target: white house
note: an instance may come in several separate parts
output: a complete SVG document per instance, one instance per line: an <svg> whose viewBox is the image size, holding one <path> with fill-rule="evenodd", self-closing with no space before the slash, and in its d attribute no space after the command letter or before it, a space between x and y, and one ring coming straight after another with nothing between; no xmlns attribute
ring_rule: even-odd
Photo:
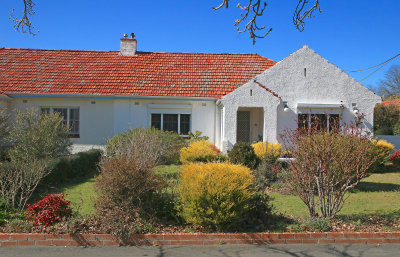
<svg viewBox="0 0 400 257"><path fill-rule="evenodd" d="M278 142L285 128L296 128L299 121L306 125L312 122L312 116L317 115L326 121L326 127L329 127L329 121L341 116L344 121L352 121L355 117L354 111L366 114L362 124L366 130L373 130L373 107L382 99L312 50L304 46L278 63L256 54L221 54L140 52L136 50L137 40L132 38L122 38L120 51L84 51L0 48L0 106L4 106L12 113L18 109L36 108L42 112L60 112L71 127L71 137L77 149L87 148L104 145L107 139L130 128L153 126L162 129L176 131L184 136L190 131L199 130L224 151L228 150L238 141L255 141L261 139L271 142Z"/></svg>

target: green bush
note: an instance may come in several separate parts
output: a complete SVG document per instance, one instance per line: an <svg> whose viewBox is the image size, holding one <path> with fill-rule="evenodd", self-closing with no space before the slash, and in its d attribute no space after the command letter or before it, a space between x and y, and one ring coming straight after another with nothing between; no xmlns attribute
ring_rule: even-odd
<svg viewBox="0 0 400 257"><path fill-rule="evenodd" d="M61 184L74 179L78 177L83 177L89 174L93 173L97 170L100 159L102 155L102 151L97 149L93 149L88 151L75 154L68 156L61 157L51 160L48 165L48 168L50 172L49 175L44 178L41 183L42 185L53 184Z"/></svg>
<svg viewBox="0 0 400 257"><path fill-rule="evenodd" d="M129 130L124 133L119 134L108 140L105 151L106 156L111 157L121 155L135 155L134 151L143 150L150 152L156 159L157 164L170 164L179 162L180 150L186 145L184 139L175 132L164 131L153 128L137 128L135 129ZM145 143L146 140L159 141L156 147L139 146L139 144Z"/></svg>
<svg viewBox="0 0 400 257"><path fill-rule="evenodd" d="M259 159L255 153L254 149L250 144L250 143L243 142L239 142L234 145L232 150L228 153L229 161L235 164L241 164L253 170L255 170L256 169L258 165L260 160Z"/></svg>
<svg viewBox="0 0 400 257"><path fill-rule="evenodd" d="M383 127L381 128L380 128L376 130L375 129L375 134L378 135L393 135L393 128L389 127Z"/></svg>
<svg viewBox="0 0 400 257"><path fill-rule="evenodd" d="M393 134L396 135L400 135L400 122L396 123L393 127Z"/></svg>
<svg viewBox="0 0 400 257"><path fill-rule="evenodd" d="M32 109L25 112L17 111L15 121L13 124L9 137L12 147L9 152L10 159L16 162L25 161L29 162L35 159L50 159L69 154L68 148L71 146L71 142L69 138L69 130L62 117L57 112L50 114L43 114L39 115L38 110Z"/></svg>
<svg viewBox="0 0 400 257"><path fill-rule="evenodd" d="M375 157L376 159L369 169L370 172L377 172L381 168L391 155L394 149L394 145L386 141L386 140L381 139L379 140L373 140L370 142L374 145L373 146L370 152L371 156L371 158Z"/></svg>
<svg viewBox="0 0 400 257"><path fill-rule="evenodd" d="M179 198L181 203L180 212L181 216L188 222L193 224L200 225L210 229L215 229L219 231L235 229L239 223L251 209L251 201L255 192L252 186L253 178L251 170L244 166L225 163L190 163L181 167L179 194Z"/></svg>

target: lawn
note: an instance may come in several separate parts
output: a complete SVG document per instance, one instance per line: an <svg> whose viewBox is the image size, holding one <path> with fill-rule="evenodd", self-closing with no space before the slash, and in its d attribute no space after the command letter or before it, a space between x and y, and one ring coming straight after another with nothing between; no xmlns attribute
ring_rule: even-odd
<svg viewBox="0 0 400 257"><path fill-rule="evenodd" d="M348 194L348 198L343 207L339 215L362 215L385 214L389 214L400 209L400 173L384 173L382 174L374 174L362 180L358 186ZM287 216L292 216L295 218L303 218L308 217L308 212L305 205L298 196L288 195L284 195L277 193L271 193L271 195L274 199L273 204L277 211Z"/></svg>
<svg viewBox="0 0 400 257"><path fill-rule="evenodd" d="M343 208L339 214L342 215L361 215L388 214L400 210L400 173L390 172L391 173L374 174L362 180L358 186L348 194L348 198ZM92 175L73 182L59 186L58 188L47 191L47 193L63 193L68 194L66 198L72 202L72 208L82 214L90 214L94 212L94 204L96 197L96 193L94 189L94 175ZM308 217L307 208L298 196L275 193L271 193L273 200L273 204L277 212L287 216L291 216L295 218L304 218ZM178 165L163 165L156 167L156 172L166 178L168 182L170 190L176 188L177 184L180 166Z"/></svg>
<svg viewBox="0 0 400 257"><path fill-rule="evenodd" d="M74 181L62 184L54 188L49 188L41 191L39 195L54 194L63 193L67 196L65 198L71 201L71 205L72 209L82 215L85 215L94 213L94 203L96 199L97 195L94 186L95 179L94 178L94 173L93 173L85 177L77 179Z"/></svg>

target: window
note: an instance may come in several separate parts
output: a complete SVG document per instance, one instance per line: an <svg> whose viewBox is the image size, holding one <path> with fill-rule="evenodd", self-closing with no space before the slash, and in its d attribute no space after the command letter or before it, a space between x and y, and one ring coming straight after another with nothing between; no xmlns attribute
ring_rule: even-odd
<svg viewBox="0 0 400 257"><path fill-rule="evenodd" d="M319 131L330 131L334 128L337 128L340 124L340 115L338 114L298 114L298 128L301 129L311 129L311 128L315 129Z"/></svg>
<svg viewBox="0 0 400 257"><path fill-rule="evenodd" d="M151 115L151 127L153 127L162 130L166 130L176 132L181 135L186 135L189 133L190 129L190 114L162 114L154 113L152 114Z"/></svg>
<svg viewBox="0 0 400 257"><path fill-rule="evenodd" d="M70 132L70 137L79 137L79 125L80 127L79 118L79 108L63 107L41 107L40 109L40 113L43 114L49 114L57 111L64 120L64 123L69 126Z"/></svg>

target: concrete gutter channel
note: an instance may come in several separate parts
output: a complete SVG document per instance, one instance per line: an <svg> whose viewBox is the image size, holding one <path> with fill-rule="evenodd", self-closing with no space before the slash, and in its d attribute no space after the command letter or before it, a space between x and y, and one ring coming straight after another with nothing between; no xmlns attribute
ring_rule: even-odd
<svg viewBox="0 0 400 257"><path fill-rule="evenodd" d="M200 245L249 244L350 244L383 244L400 243L400 232L330 232L318 233L313 233L187 233L165 234L135 234L126 240L121 242L115 239L109 234L76 234L72 235L66 234L44 234L40 233L36 234L30 233L0 233L0 246L118 246L122 245L139 246L181 245L191 246Z"/></svg>

